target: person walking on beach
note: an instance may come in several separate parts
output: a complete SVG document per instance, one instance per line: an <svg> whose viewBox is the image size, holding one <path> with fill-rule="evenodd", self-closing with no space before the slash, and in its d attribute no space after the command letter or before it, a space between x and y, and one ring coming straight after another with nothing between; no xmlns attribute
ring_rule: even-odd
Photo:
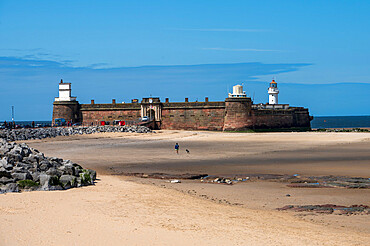
<svg viewBox="0 0 370 246"><path fill-rule="evenodd" d="M179 154L179 144L177 143L176 142L175 147L176 153Z"/></svg>

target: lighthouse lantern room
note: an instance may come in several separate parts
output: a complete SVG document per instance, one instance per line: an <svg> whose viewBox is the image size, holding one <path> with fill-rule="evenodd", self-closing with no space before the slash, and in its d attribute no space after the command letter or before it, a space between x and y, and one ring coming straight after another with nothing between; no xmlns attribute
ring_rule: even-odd
<svg viewBox="0 0 370 246"><path fill-rule="evenodd" d="M271 84L270 82L270 87L268 88L269 100L269 104L278 104L278 97L279 91L277 87L277 82L276 84L275 80L272 80Z"/></svg>

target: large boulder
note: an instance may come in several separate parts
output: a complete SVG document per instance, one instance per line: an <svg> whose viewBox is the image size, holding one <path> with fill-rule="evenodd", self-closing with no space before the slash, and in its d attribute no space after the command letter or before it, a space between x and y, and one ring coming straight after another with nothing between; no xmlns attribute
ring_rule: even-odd
<svg viewBox="0 0 370 246"><path fill-rule="evenodd" d="M89 172L89 173L92 181L96 180L97 175L95 170L89 169L86 170Z"/></svg>
<svg viewBox="0 0 370 246"><path fill-rule="evenodd" d="M0 168L1 166L7 170L9 170L13 169L13 165L12 164L8 162L8 158L7 157L3 157L0 161Z"/></svg>
<svg viewBox="0 0 370 246"><path fill-rule="evenodd" d="M75 173L75 169L72 164L67 164L60 166L59 169L64 175L74 175Z"/></svg>
<svg viewBox="0 0 370 246"><path fill-rule="evenodd" d="M89 171L85 169L78 175L80 175L81 181L81 185L90 185L94 184L94 180L92 179Z"/></svg>
<svg viewBox="0 0 370 246"><path fill-rule="evenodd" d="M1 177L0 180L0 184L5 184L3 185L10 183L15 183L15 180L11 178L3 177Z"/></svg>
<svg viewBox="0 0 370 246"><path fill-rule="evenodd" d="M49 186L49 181L51 176L46 174L40 174L39 177L39 181L42 188L44 188L44 186L47 187Z"/></svg>
<svg viewBox="0 0 370 246"><path fill-rule="evenodd" d="M75 176L71 175L62 175L59 180L62 185L64 189L69 189L73 187L76 187L77 185L77 178Z"/></svg>
<svg viewBox="0 0 370 246"><path fill-rule="evenodd" d="M4 168L2 167L0 167L0 178L3 177L10 178L12 177L11 172L10 172Z"/></svg>
<svg viewBox="0 0 370 246"><path fill-rule="evenodd" d="M45 174L41 174L39 177L40 182L41 190L59 190L59 187L63 188L62 187L58 176L53 176Z"/></svg>
<svg viewBox="0 0 370 246"><path fill-rule="evenodd" d="M9 183L7 184L2 187L1 186L0 193L18 192L19 192L19 189L17 184L15 183Z"/></svg>
<svg viewBox="0 0 370 246"><path fill-rule="evenodd" d="M7 155L8 162L13 163L19 162L22 161L22 157L23 158L21 154L14 152L13 153L9 152Z"/></svg>
<svg viewBox="0 0 370 246"><path fill-rule="evenodd" d="M32 179L33 181L38 182L40 181L40 177L41 173L36 171L37 172L33 172L31 173Z"/></svg>
<svg viewBox="0 0 370 246"><path fill-rule="evenodd" d="M38 163L39 158L35 155L34 154L30 154L29 156L23 158L23 161L27 163Z"/></svg>
<svg viewBox="0 0 370 246"><path fill-rule="evenodd" d="M32 177L30 173L28 172L16 172L11 174L12 178L16 181L21 180L32 180Z"/></svg>
<svg viewBox="0 0 370 246"><path fill-rule="evenodd" d="M50 168L45 172L47 175L56 176L60 177L63 173L63 172L53 167Z"/></svg>

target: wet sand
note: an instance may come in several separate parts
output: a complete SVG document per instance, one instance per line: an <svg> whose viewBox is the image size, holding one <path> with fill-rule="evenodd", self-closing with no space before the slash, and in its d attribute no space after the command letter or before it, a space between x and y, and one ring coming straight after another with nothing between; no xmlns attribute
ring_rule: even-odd
<svg viewBox="0 0 370 246"><path fill-rule="evenodd" d="M185 173L232 174L265 173L280 174L325 175L342 175L366 177L370 176L370 133L364 133L257 133L253 134L208 132L174 131L161 131L155 134L145 135L120 133L116 134L108 133L93 135L65 137L30 142L33 147L37 148L50 155L66 158L98 170L103 173L110 174L114 172L144 172ZM180 145L180 154L176 155L173 146L178 141ZM190 154L185 153L185 149L189 150Z"/></svg>
<svg viewBox="0 0 370 246"><path fill-rule="evenodd" d="M171 184L166 180L144 179L116 176L123 172L140 172L149 173L158 172L178 174L187 173L204 173L217 175L230 174L259 174L342 175L358 177L370 177L370 133L364 133L244 133L196 132L187 131L162 131L150 134L107 133L32 141L28 141L29 145L38 149L47 155L70 159L87 168L97 169L102 179L94 186L58 192L33 192L18 194L7 194L0 198L0 218L3 222L0 227L0 238L6 239L7 245L53 244L66 245L78 241L78 245L100 245L108 242L112 245L188 245L194 243L201 245L311 245L366 245L370 240L370 226L368 215L338 216L276 211L275 209L289 204L298 205L331 203L341 205L365 204L370 206L370 193L368 189L349 189L331 188L316 189L288 188L285 183L260 181L241 183L230 186L219 184L205 184L198 181L183 181L179 184ZM180 155L175 153L173 148L175 141L180 144ZM185 153L185 149L190 149L190 154ZM12 230L12 228L21 228L24 230Z"/></svg>

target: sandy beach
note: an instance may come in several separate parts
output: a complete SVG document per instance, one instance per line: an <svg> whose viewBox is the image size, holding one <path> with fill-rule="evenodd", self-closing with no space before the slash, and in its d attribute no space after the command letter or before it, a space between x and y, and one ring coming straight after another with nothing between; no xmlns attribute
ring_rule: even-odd
<svg viewBox="0 0 370 246"><path fill-rule="evenodd" d="M369 245L370 237L369 215L346 215L287 212L275 210L286 205L333 204L349 206L356 204L370 205L370 189L321 188L289 188L283 182L260 181L240 183L230 186L219 184L202 183L198 180L185 180L177 184L171 184L165 179L146 179L124 176L123 173L164 173L168 174L203 173L211 175L283 174L315 175L319 176L332 175L370 178L370 133L324 133L314 132L292 133L235 133L180 131L158 131L150 134L120 133L106 133L50 139L27 141L30 146L40 150L47 155L70 159L86 168L97 169L99 179L95 186L63 191L44 192L40 191L0 195L0 245L187 245L191 244L206 245ZM180 145L180 155L176 154L173 147L177 141Z"/></svg>

